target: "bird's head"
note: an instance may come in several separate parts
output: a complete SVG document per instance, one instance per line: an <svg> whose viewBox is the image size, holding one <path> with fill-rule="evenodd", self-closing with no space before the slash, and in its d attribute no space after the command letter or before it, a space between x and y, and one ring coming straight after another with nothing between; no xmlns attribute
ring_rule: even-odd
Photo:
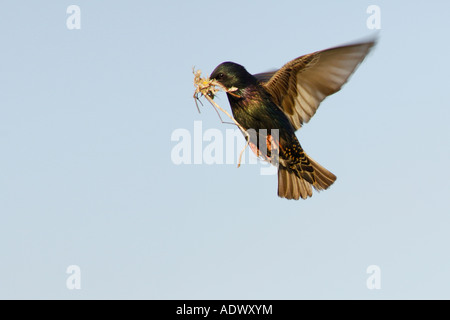
<svg viewBox="0 0 450 320"><path fill-rule="evenodd" d="M248 86L258 83L255 77L249 73L247 71L244 67L238 64L231 62L224 62L216 67L214 71L210 74L210 79L214 79L228 89L233 87L239 89L244 89Z"/></svg>

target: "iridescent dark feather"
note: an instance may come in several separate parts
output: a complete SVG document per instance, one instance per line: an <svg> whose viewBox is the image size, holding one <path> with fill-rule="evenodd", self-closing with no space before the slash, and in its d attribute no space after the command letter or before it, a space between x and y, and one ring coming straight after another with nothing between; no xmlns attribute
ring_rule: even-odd
<svg viewBox="0 0 450 320"><path fill-rule="evenodd" d="M216 80L229 89L234 87L233 94L226 93L235 119L245 130L254 129L255 133L250 135L250 145L255 154L268 161L273 160L272 154L275 148L279 156L278 171L278 196L290 199L306 198L312 196L312 187L320 191L328 188L336 179L335 175L320 165L305 153L294 133L315 114L321 102L328 96L338 91L362 61L376 42L372 40L364 42L329 49L302 56L289 62L279 70L255 75L248 73L244 67L232 62L225 62L219 65L212 73L210 78ZM274 129L278 130L279 140L275 142L270 133ZM261 142L268 145L261 150L260 146Z"/></svg>

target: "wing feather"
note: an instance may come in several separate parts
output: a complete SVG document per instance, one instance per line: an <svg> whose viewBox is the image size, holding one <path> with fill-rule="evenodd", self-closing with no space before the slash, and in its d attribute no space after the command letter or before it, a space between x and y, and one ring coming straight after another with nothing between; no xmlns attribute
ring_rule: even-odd
<svg viewBox="0 0 450 320"><path fill-rule="evenodd" d="M347 45L316 52L299 57L289 62L280 69L272 72L267 72L254 75L263 85L273 98L275 103L280 107L289 118L295 129L299 129L303 123L307 123L316 112L321 102L328 96L339 91L375 44L375 40Z"/></svg>

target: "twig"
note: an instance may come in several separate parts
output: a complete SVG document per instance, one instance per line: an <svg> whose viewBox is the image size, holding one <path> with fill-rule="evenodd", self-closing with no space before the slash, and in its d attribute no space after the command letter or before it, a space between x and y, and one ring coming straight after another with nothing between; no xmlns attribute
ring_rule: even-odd
<svg viewBox="0 0 450 320"><path fill-rule="evenodd" d="M215 108L217 113L217 109L221 111L229 117L238 127L245 136L247 141L246 144L240 153L238 163L238 168L240 167L241 161L242 156L250 141L250 137L248 133L228 112L222 108L216 103L213 100L214 96L221 90L215 87L219 87L227 93L234 95L236 95L232 93L238 89L236 88L232 88L228 89L218 82L210 79L201 77L201 70L197 70L193 69L194 77L194 85L196 89L193 96L196 102L197 108L198 108L197 100L200 101L198 96L204 96L211 104ZM222 121L219 114L219 117L221 120Z"/></svg>

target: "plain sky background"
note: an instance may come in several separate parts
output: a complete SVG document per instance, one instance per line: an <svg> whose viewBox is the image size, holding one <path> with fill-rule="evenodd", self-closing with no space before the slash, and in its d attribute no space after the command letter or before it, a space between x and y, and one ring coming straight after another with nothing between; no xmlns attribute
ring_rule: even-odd
<svg viewBox="0 0 450 320"><path fill-rule="evenodd" d="M371 1L21 1L2 1L0 13L0 298L75 299L372 299L450 298L449 111L449 2ZM340 93L325 100L312 120L296 134L307 153L339 177L333 187L302 202L277 198L277 176L260 176L260 165L174 165L171 159L172 132L180 127L192 131L195 121L202 121L203 129L217 128L223 132L233 127L220 122L209 103L198 113L193 100L193 65L208 74L222 61L235 61L255 73L277 68L297 56L378 34L366 27L368 5L377 4L382 11L378 44ZM66 29L66 8L73 3L81 7L81 30ZM66 267L77 264L81 269L81 290L66 289ZM368 290L366 267L377 264L381 269L381 290ZM230 110L225 94L220 94L219 105Z"/></svg>

